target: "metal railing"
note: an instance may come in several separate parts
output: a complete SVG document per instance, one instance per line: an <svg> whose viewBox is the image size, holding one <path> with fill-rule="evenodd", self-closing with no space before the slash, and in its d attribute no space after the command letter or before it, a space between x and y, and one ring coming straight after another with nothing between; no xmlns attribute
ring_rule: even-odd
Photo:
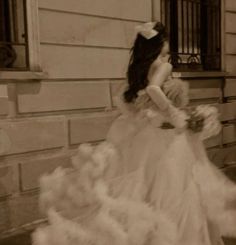
<svg viewBox="0 0 236 245"><path fill-rule="evenodd" d="M176 70L221 70L221 0L162 0L161 4L162 12L162 21L166 26L169 33L171 54L170 61Z"/></svg>

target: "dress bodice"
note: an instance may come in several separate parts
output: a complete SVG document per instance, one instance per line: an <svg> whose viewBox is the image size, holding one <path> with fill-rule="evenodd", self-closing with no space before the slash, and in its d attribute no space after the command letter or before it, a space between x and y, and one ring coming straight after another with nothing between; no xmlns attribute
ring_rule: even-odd
<svg viewBox="0 0 236 245"><path fill-rule="evenodd" d="M171 116L166 112L159 109L158 105L156 105L147 92L145 87L144 89L138 91L136 99L131 103L126 103L123 97L124 91L120 91L119 95L117 97L117 105L123 115L127 115L131 117L137 119L135 120L139 125L142 122L148 121L149 122L156 127L160 127L169 129L174 127L168 124L171 122ZM163 92L170 101L170 102L174 107L181 108L185 107L188 103L188 84L179 79L173 78L170 75L164 82L161 87Z"/></svg>
<svg viewBox="0 0 236 245"><path fill-rule="evenodd" d="M161 127L164 123L168 122L168 116L164 113L160 111L158 107L153 101L146 91L145 89L138 91L138 95L134 102L130 103L126 103L123 98L123 93L119 96L116 99L116 103L119 109L122 114L122 118L124 116L129 118L135 123L138 128L150 123L154 126L157 127Z"/></svg>
<svg viewBox="0 0 236 245"><path fill-rule="evenodd" d="M137 112L138 118L144 118L155 127L162 127L165 126L163 125L168 123L169 119L168 120L168 115L164 112L161 111L148 94L145 89L138 91L138 96L134 102L134 107Z"/></svg>
<svg viewBox="0 0 236 245"><path fill-rule="evenodd" d="M142 110L149 109L158 110L158 108L147 93L145 89L143 89L138 92L138 95L134 102L134 107L138 110Z"/></svg>

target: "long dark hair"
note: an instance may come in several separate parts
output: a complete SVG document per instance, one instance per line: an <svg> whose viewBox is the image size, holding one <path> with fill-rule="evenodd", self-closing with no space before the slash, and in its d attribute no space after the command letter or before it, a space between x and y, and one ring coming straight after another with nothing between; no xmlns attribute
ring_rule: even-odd
<svg viewBox="0 0 236 245"><path fill-rule="evenodd" d="M147 76L151 65L156 59L159 55L164 45L165 41L169 39L165 28L163 24L157 21L153 29L159 33L151 39L147 39L140 34L138 34L131 50L131 55L127 72L128 88L123 94L125 102L130 103L134 101L137 96L138 91L145 88L148 84Z"/></svg>

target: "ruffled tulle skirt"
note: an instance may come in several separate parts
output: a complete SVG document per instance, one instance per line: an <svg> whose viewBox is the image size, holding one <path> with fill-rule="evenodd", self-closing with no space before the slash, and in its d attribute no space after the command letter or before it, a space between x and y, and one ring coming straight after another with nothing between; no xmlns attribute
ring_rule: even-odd
<svg viewBox="0 0 236 245"><path fill-rule="evenodd" d="M108 244L123 245L222 245L222 236L236 236L236 185L232 182L208 160L203 144L198 135L188 132L177 133L175 129L161 129L157 123L144 120L137 120L121 115L113 124L108 134L106 141L96 146L82 146L73 160L74 169L67 172L62 170L46 177L41 180L41 203L49 218L49 225L39 229L33 234L34 245L60 244L67 245L76 244L81 245L89 244L104 245ZM73 177L67 174L73 172Z"/></svg>

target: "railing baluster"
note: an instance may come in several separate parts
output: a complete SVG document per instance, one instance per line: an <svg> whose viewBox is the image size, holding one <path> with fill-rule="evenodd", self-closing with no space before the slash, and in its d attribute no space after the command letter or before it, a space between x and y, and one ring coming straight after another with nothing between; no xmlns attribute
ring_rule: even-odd
<svg viewBox="0 0 236 245"><path fill-rule="evenodd" d="M186 0L186 6L187 20L187 53L189 53L189 2L190 1Z"/></svg>
<svg viewBox="0 0 236 245"><path fill-rule="evenodd" d="M194 34L195 30L194 23L194 4L192 0L191 5L191 9L192 19L191 17L192 21L192 54L196 53L195 52L194 47L194 39L195 35Z"/></svg>
<svg viewBox="0 0 236 245"><path fill-rule="evenodd" d="M196 23L197 29L196 27L197 33L196 37L197 41L197 53L200 53L200 20L199 22L200 16L200 4L198 0L197 4L196 13L197 25Z"/></svg>
<svg viewBox="0 0 236 245"><path fill-rule="evenodd" d="M184 29L185 31L184 27L185 29L184 20L185 22L184 13L184 0L181 0L181 17L182 21L181 19L182 29L181 27L182 35L182 53L186 52L185 51L185 40Z"/></svg>
<svg viewBox="0 0 236 245"><path fill-rule="evenodd" d="M17 11L17 1L15 0L10 1L12 2L12 19L13 33L14 39L10 40L12 41L19 42L19 30L17 20L18 16Z"/></svg>

